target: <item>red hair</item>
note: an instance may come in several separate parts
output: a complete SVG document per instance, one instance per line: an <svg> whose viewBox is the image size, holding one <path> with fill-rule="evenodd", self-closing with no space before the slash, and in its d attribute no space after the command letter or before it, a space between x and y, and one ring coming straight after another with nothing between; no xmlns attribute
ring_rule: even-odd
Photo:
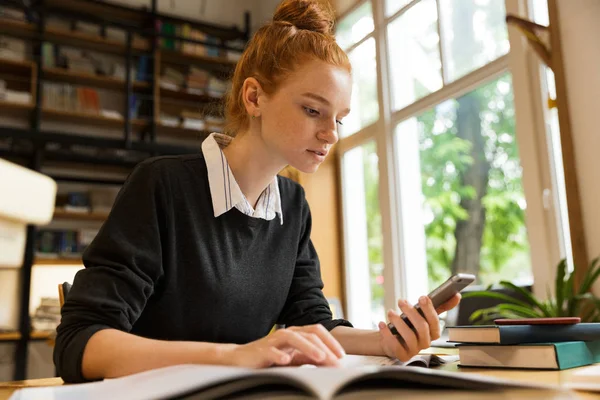
<svg viewBox="0 0 600 400"><path fill-rule="evenodd" d="M315 0L285 0L277 7L272 21L261 27L251 39L237 64L232 80L231 91L227 94L225 115L227 121L226 132L233 136L239 131L246 128L249 120L243 100L242 90L244 81L250 77L256 78L264 91L270 95L274 93L283 80L303 62L315 59L343 68L351 73L351 64L345 52L338 46L333 35L334 15L333 9L328 2Z"/></svg>

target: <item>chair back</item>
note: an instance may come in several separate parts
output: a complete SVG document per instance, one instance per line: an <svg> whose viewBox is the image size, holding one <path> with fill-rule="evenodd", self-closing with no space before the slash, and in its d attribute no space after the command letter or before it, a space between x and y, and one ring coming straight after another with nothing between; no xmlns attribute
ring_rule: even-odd
<svg viewBox="0 0 600 400"><path fill-rule="evenodd" d="M62 308L69 291L70 291L72 285L68 282L64 282L64 283L58 285L59 301L60 307Z"/></svg>

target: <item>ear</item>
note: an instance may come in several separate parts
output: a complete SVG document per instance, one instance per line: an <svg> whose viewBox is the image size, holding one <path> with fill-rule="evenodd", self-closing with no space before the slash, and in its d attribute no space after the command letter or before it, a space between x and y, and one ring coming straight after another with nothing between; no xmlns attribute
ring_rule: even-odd
<svg viewBox="0 0 600 400"><path fill-rule="evenodd" d="M260 103L262 103L265 94L258 80L253 77L245 78L242 88L242 96L245 107L247 112L250 117L259 117L261 114Z"/></svg>

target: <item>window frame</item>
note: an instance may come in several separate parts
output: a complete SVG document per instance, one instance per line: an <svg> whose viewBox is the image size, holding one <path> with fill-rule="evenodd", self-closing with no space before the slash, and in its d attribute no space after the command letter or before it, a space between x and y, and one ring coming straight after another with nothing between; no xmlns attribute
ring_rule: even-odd
<svg viewBox="0 0 600 400"><path fill-rule="evenodd" d="M534 281L534 294L545 299L548 294L546 288L551 286L556 266L561 257L557 217L553 203L544 198L544 190L553 186L544 115L544 96L541 84L541 63L527 48L525 41L514 28L508 26L509 52L453 81L447 82L445 67L445 57L441 35L440 0L436 0L438 15L439 52L442 65L441 73L444 84L442 88L396 111L392 109L390 78L387 26L421 0L414 0L386 18L384 0L360 0L338 18L342 19L368 1L372 3L374 30L345 51L350 51L371 37L375 37L379 120L348 136L341 138L337 144L338 178L341 183L343 171L343 157L346 152L371 141L375 140L379 162L379 202L382 224L384 274L384 309L396 309L399 297L415 301L414 294L409 289L406 272L409 267L405 255L402 227L400 223L402 216L400 203L402 196L396 170L398 153L394 142L395 127L401 122L431 109L444 101L457 98L508 72L512 74L515 106L516 135L523 171L523 188L527 206L525 220L531 251L531 262ZM531 7L528 0L505 0L506 12L517 16L527 16ZM343 217L342 222L342 233L343 259L347 261L348 223ZM348 296L349 273L344 260L345 289ZM342 210L347 205L342 195L340 199ZM348 316L352 317L352 310L347 309Z"/></svg>

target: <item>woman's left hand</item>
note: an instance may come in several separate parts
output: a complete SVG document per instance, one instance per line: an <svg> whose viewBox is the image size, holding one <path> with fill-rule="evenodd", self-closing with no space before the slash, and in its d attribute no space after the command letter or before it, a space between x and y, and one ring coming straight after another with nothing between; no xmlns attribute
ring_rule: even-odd
<svg viewBox="0 0 600 400"><path fill-rule="evenodd" d="M385 322L379 322L380 338L380 343L384 354L392 358L396 358L402 361L407 361L424 349L430 347L431 341L440 338L440 330L438 314L451 309L455 307L460 301L461 296L458 294L449 300L435 310L430 298L426 296L422 296L419 300L419 304L424 316L424 317L411 305L404 300L399 300L398 305L402 313L406 315L414 327L414 331L403 321L399 314L391 310L388 313L388 319L396 328L400 335L400 337L393 335Z"/></svg>

